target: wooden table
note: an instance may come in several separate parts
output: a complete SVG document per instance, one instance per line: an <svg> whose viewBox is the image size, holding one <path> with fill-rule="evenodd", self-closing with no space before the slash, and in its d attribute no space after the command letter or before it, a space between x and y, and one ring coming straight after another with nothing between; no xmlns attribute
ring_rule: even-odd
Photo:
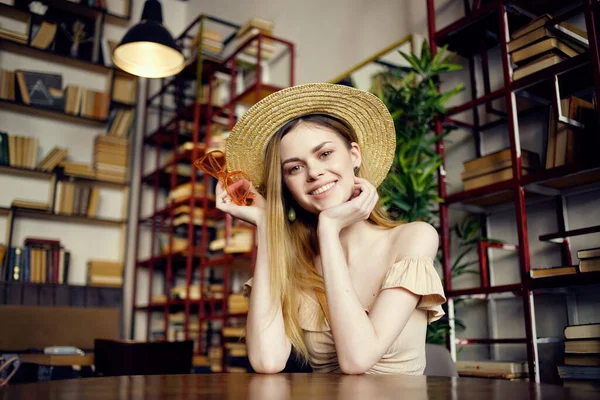
<svg viewBox="0 0 600 400"><path fill-rule="evenodd" d="M17 399L195 399L316 399L339 400L405 399L416 400L451 399L517 400L528 399L600 399L600 391L574 390L559 386L489 379L427 377L421 376L375 375L299 374L259 375L253 374L231 373L227 374L212 374L153 376L136 376L93 378L45 382L9 386L0 390L0 400Z"/></svg>

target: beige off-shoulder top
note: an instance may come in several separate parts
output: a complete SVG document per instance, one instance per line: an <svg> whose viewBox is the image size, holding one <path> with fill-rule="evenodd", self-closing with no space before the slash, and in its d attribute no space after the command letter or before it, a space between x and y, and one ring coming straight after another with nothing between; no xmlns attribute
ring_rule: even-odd
<svg viewBox="0 0 600 400"><path fill-rule="evenodd" d="M441 318L444 314L441 305L446 301L440 277L434 267L432 258L427 257L405 257L392 265L384 278L380 290L403 288L421 297L416 307L403 330L380 360L366 374L393 374L422 375L425 368L425 342L427 325ZM320 327L318 314L322 312L315 294L314 296L304 295L300 301L299 314L299 321L304 333L309 355L309 362L314 372L329 373L342 373L339 366L332 333L327 321ZM252 285L252 278L243 286L248 296ZM374 302L363 306L368 313Z"/></svg>

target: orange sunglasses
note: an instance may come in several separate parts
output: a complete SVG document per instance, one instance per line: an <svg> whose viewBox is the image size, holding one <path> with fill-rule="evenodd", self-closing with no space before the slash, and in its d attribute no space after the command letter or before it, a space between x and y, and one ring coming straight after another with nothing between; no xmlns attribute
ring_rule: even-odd
<svg viewBox="0 0 600 400"><path fill-rule="evenodd" d="M251 185L251 179L245 172L238 170L226 172L225 167L225 154L219 150L215 150L206 154L194 162L195 166L204 172L218 179L233 201L237 205L250 205L255 195L250 191Z"/></svg>

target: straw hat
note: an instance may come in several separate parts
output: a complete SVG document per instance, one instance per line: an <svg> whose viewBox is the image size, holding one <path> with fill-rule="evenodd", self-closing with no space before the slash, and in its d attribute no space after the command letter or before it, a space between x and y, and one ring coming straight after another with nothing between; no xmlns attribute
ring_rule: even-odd
<svg viewBox="0 0 600 400"><path fill-rule="evenodd" d="M380 185L388 173L393 160L396 146L396 138L393 120L387 108L379 98L369 92L342 85L323 83L309 83L279 90L254 105L242 116L233 129L226 143L226 158L228 171L242 170L250 176L255 187L260 187L263 182L263 163L266 146L273 134L290 120L309 114L326 114L340 119L352 128L356 134L363 158L368 160L372 184L376 187Z"/></svg>

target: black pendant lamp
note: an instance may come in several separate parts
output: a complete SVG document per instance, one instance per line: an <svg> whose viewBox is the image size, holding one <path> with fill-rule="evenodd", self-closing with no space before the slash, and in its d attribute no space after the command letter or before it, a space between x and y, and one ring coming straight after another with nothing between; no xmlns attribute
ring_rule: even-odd
<svg viewBox="0 0 600 400"><path fill-rule="evenodd" d="M137 76L151 78L158 78L171 76L180 72L184 67L184 57L178 49L172 36L162 24L162 7L158 0L146 0L140 22L128 30L121 42L115 50L113 56L114 64L123 70Z"/></svg>

